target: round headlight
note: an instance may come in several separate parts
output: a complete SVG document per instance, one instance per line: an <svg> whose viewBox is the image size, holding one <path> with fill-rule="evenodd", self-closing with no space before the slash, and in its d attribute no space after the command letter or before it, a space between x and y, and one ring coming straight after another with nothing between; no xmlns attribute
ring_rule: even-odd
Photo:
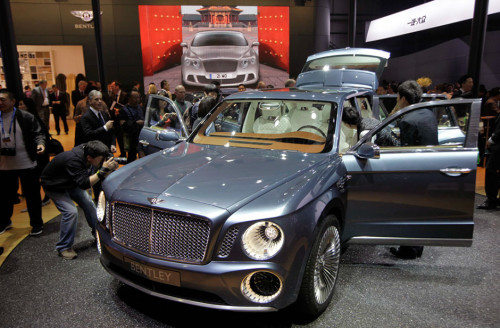
<svg viewBox="0 0 500 328"><path fill-rule="evenodd" d="M200 61L195 59L196 60L192 60L192 64L195 69L199 69L201 67L201 63Z"/></svg>
<svg viewBox="0 0 500 328"><path fill-rule="evenodd" d="M282 229L275 223L268 221L263 221L254 224L247 229L243 235L242 240L242 247L247 256L255 260L266 260L276 255L281 249L284 243L284 235Z"/></svg>
<svg viewBox="0 0 500 328"><path fill-rule="evenodd" d="M101 192L99 195L96 211L97 211L97 218L99 222L103 222L105 215L106 205L106 201L105 197L104 192Z"/></svg>
<svg viewBox="0 0 500 328"><path fill-rule="evenodd" d="M243 59L240 64L242 68L247 68L249 63L249 60L247 59Z"/></svg>

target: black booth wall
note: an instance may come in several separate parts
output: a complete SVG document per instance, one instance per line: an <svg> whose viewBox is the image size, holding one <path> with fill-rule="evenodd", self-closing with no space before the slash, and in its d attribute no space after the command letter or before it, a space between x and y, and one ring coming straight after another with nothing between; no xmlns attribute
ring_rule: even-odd
<svg viewBox="0 0 500 328"><path fill-rule="evenodd" d="M70 11L81 10L92 10L91 0L11 0L12 13L16 38L18 45L82 45L84 54L86 74L88 79L98 80L98 71L94 31L92 23L88 24L72 15ZM109 82L116 79L128 84L134 81L142 81L143 76L138 11L138 5L178 5L180 1L172 0L101 0L104 67L106 71L106 78ZM329 29L329 20L330 16L329 7L330 0L291 0L287 1L271 0L247 0L243 5L254 6L261 5L290 7L290 76L297 76L309 54L328 49ZM223 1L209 1L215 5L242 5L241 1L225 0ZM207 1L193 0L184 0L181 5L205 5ZM320 29L315 25L316 21L323 22ZM315 9L319 3L319 10Z"/></svg>

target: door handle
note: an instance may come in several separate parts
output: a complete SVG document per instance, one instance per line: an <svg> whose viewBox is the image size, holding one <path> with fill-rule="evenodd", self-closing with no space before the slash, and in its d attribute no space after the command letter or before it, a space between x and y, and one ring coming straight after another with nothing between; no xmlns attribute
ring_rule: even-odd
<svg viewBox="0 0 500 328"><path fill-rule="evenodd" d="M470 173L472 170L473 169L465 168L443 168L445 169L440 169L441 172L449 176L459 176Z"/></svg>
<svg viewBox="0 0 500 328"><path fill-rule="evenodd" d="M145 140L139 140L139 143L144 146L149 146L150 143Z"/></svg>

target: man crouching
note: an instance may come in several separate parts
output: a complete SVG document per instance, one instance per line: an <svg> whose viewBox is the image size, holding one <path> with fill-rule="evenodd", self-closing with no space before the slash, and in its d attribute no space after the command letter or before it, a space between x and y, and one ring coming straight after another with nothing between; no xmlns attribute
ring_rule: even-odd
<svg viewBox="0 0 500 328"><path fill-rule="evenodd" d="M97 220L96 208L87 190L96 183L105 179L107 175L116 169L118 165L112 157L106 160L110 150L102 141L90 141L58 155L46 166L42 173L41 182L47 195L51 198L62 215L60 227L60 237L56 249L61 257L68 260L74 259L78 254L72 249L77 227L78 211L73 201L77 203L83 210L88 224L92 228L92 233L95 237L95 227Z"/></svg>

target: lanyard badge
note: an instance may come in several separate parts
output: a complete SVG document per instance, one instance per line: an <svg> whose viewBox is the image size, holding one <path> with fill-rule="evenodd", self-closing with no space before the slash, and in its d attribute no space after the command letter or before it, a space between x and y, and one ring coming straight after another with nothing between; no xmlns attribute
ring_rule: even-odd
<svg viewBox="0 0 500 328"><path fill-rule="evenodd" d="M11 121L10 123L9 132L7 133L5 132L4 127L2 116L1 114L0 116L0 122L2 130L2 142L11 142L11 134L13 125L15 122L15 116L16 108L14 108Z"/></svg>

